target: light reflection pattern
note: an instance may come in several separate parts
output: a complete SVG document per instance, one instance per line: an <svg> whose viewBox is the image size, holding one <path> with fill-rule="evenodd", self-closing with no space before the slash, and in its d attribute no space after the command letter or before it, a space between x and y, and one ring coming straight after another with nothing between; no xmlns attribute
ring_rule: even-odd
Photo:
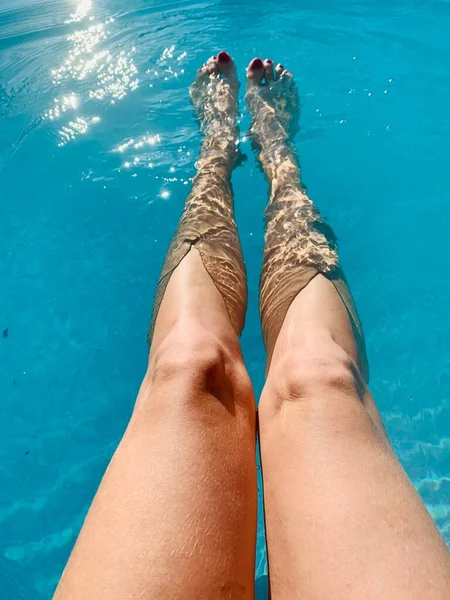
<svg viewBox="0 0 450 600"><path fill-rule="evenodd" d="M104 101L114 104L139 87L138 70L133 60L134 48L129 51L122 50L116 54L104 47L104 43L108 38L114 19L110 18L100 23L90 23L96 19L91 14L93 8L92 0L80 0L75 10L65 23L80 23L86 21L91 24L84 28L73 32L66 38L71 47L65 60L51 71L52 83L57 87L72 81L74 87L83 89L76 94L71 92L55 98L52 105L43 115L44 119L58 120L68 111L74 112L71 120L58 129L59 140L58 145L62 146L82 135L86 134L92 125L100 121L99 116L88 116L81 113L86 111L86 102L90 100Z"/></svg>

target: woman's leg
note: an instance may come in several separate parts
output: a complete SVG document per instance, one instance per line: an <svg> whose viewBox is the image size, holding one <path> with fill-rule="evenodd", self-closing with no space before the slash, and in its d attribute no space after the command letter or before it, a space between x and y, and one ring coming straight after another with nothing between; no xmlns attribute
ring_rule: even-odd
<svg viewBox="0 0 450 600"><path fill-rule="evenodd" d="M261 317L269 360L267 381L259 404L259 420L271 591L273 600L340 600L448 600L450 596L450 569L449 554L432 520L392 451L375 404L366 383L366 363L361 325L339 264L335 239L302 188L299 167L289 141L289 120L295 112L297 100L291 74L280 67L274 72L273 62L256 60L250 66L248 72L248 101L253 114L252 136L260 151L259 158L270 183L270 198L267 213L267 230L261 286Z"/></svg>
<svg viewBox="0 0 450 600"><path fill-rule="evenodd" d="M61 600L186 599L212 598L253 599L256 526L255 416L253 392L243 362L237 337L243 325L246 302L245 272L233 217L230 178L235 151L237 100L237 82L232 61L225 52L202 68L192 89L193 101L198 110L205 136L194 185L170 249L158 289L149 365L128 427L99 488L54 598Z"/></svg>

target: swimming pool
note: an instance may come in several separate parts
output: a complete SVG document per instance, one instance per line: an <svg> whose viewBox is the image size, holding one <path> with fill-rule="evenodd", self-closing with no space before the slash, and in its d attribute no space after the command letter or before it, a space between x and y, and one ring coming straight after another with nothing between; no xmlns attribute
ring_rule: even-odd
<svg viewBox="0 0 450 600"><path fill-rule="evenodd" d="M2 403L0 455L0 599L5 600L50 598L101 476L127 422L146 362L146 333L155 286L164 255L188 191L200 139L186 90L198 66L214 51L225 47L234 57L242 74L252 56L272 57L294 71L302 97L301 131L296 139L308 191L341 239L341 256L365 326L371 369L371 385L397 453L447 540L450 544L450 329L448 264L450 125L447 109L449 93L450 1L352 1L294 1L239 3L234 0L168 1L82 0L78 2L55 0L0 0L0 339L0 384ZM246 361L257 392L262 389L264 356L257 313L257 291L267 187L245 135L250 121L244 111L241 120L242 150L248 158L233 174L237 217L249 274L250 308L242 341ZM256 576L266 572L261 514Z"/></svg>

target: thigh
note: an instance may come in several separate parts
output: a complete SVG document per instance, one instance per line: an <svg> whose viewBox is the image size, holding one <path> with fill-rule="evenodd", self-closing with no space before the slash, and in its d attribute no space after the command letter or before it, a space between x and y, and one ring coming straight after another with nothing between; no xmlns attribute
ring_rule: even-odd
<svg viewBox="0 0 450 600"><path fill-rule="evenodd" d="M195 256L174 272L162 304L148 371L143 382L130 423L99 488L55 596L59 600L175 599L220 598L248 599L253 597L256 524L255 408L251 385L243 364L237 339L228 320L221 297ZM183 294L183 303L177 298L190 263L194 270L191 274L201 290ZM201 320L197 319L199 296L203 307ZM215 327L204 326L215 322Z"/></svg>
<svg viewBox="0 0 450 600"><path fill-rule="evenodd" d="M265 498L265 512L272 598L276 600L323 600L329 598L335 600L442 600L450 598L450 576L448 552L430 517L391 449L378 419L369 416L376 408L367 388L358 380L344 352L331 339L313 333L289 360L272 366L260 404L260 437Z"/></svg>

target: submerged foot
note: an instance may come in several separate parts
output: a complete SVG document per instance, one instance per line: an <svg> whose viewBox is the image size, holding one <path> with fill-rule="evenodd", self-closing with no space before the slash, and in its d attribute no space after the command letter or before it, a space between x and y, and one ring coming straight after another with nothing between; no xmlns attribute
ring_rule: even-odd
<svg viewBox="0 0 450 600"><path fill-rule="evenodd" d="M216 56L211 57L198 71L196 79L190 88L191 99L201 123L202 131L206 129L212 124L234 126L237 118L238 106L237 98L239 85L234 62L228 52L222 51Z"/></svg>
<svg viewBox="0 0 450 600"><path fill-rule="evenodd" d="M297 89L291 72L287 70L280 64L276 65L271 59L263 60L256 58L251 61L247 69L247 91L246 98L252 117L250 133L255 148L259 150L258 158L267 176L271 186L271 196L275 195L281 188L295 191L307 201L301 181L300 172L295 150L291 141L298 127L299 107L299 101Z"/></svg>
<svg viewBox="0 0 450 600"><path fill-rule="evenodd" d="M216 56L211 57L198 71L196 79L190 88L190 95L200 123L201 130L204 135L200 157L196 164L199 174L204 168L217 170L222 169L227 176L230 172L233 164L238 156L236 143L238 135L237 126L238 104L238 93L239 85L235 65L230 55L223 51Z"/></svg>
<svg viewBox="0 0 450 600"><path fill-rule="evenodd" d="M251 61L247 69L247 98L254 122L265 117L267 121L270 116L275 117L279 124L284 127L287 135L292 135L298 125L299 109L299 101L297 88L294 81L292 73L279 63L276 67L273 60L269 59L264 60L256 58ZM272 130L275 124L272 122Z"/></svg>

